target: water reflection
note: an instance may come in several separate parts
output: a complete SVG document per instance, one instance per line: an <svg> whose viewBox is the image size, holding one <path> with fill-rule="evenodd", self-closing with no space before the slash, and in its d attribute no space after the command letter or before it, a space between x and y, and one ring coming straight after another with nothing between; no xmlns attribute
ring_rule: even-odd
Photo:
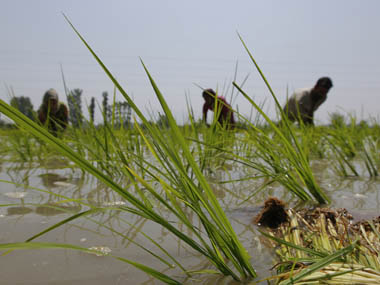
<svg viewBox="0 0 380 285"><path fill-rule="evenodd" d="M58 187L55 183L58 182L65 182L69 180L68 178L58 174L54 173L44 173L39 175L40 179L41 178L42 185L49 189L51 188Z"/></svg>
<svg viewBox="0 0 380 285"><path fill-rule="evenodd" d="M25 215L30 213L34 211L32 210L34 209L23 206L17 206L13 207L8 207L7 210L7 216L20 215Z"/></svg>
<svg viewBox="0 0 380 285"><path fill-rule="evenodd" d="M82 209L80 204L76 205L61 205L54 203L48 203L50 204L46 204L35 207L28 207L23 205L17 206L13 206L7 207L7 216L24 215L34 213L38 215L47 216L53 216L61 214L73 214L78 212Z"/></svg>
<svg viewBox="0 0 380 285"><path fill-rule="evenodd" d="M3 194L4 196L15 199L20 199L24 198L27 194L27 192L21 192L16 191L12 192L7 192Z"/></svg>
<svg viewBox="0 0 380 285"><path fill-rule="evenodd" d="M27 187L30 183L30 179L29 178L34 175L35 169L29 164L22 163L20 164L16 164L6 165L9 166L5 168L6 175L9 177L6 180L13 182L16 186L17 184L17 189L22 189L26 192Z"/></svg>
<svg viewBox="0 0 380 285"><path fill-rule="evenodd" d="M53 157L49 157L41 163L41 167L48 169L61 169L68 168L72 166L72 163L68 159L61 156L56 156L58 157L51 156Z"/></svg>
<svg viewBox="0 0 380 285"><path fill-rule="evenodd" d="M67 214L73 214L79 212L82 208L80 204L72 205L63 205L56 203L48 203L43 205L36 207L35 212L36 214L46 216L52 216L66 213Z"/></svg>

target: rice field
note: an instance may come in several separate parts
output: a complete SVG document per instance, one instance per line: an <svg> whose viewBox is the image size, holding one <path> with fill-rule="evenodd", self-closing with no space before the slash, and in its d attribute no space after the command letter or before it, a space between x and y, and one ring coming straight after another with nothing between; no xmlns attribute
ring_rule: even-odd
<svg viewBox="0 0 380 285"><path fill-rule="evenodd" d="M239 115L239 128L227 130L214 123L209 127L196 123L189 110L189 123L179 126L153 78L142 62L144 68L168 122L167 126L156 124L143 114L74 27L75 31L133 110L135 121L130 128L114 129L114 122L96 126L91 120L79 128L70 127L61 137L57 138L1 100L0 111L15 122L19 128L0 131L0 195L1 199L0 218L2 233L0 237L1 265L6 275L1 278L4 285L22 283L26 275L31 284L184 284L248 284L276 282L276 278L264 280L278 273L270 269L280 261L274 248L253 221L267 197L274 196L284 201L292 208L310 208L319 205L327 205L332 208L345 208L357 219L371 219L378 214L379 203L380 125L375 119L365 123L349 117L344 124L332 120L329 125L313 127L292 125L284 116L269 84L247 48L248 53L267 85L278 107L277 123L271 120L238 84L232 84L257 111L258 116L254 123ZM331 253L326 266L348 253L349 246L345 252Z"/></svg>

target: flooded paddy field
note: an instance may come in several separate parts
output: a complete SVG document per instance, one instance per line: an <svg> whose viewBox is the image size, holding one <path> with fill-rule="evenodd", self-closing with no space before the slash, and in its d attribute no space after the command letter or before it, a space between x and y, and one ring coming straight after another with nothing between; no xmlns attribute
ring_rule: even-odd
<svg viewBox="0 0 380 285"><path fill-rule="evenodd" d="M0 236L1 266L6 274L0 281L4 284L159 284L267 284L266 278L287 272L272 268L280 262L277 247L272 245L254 221L268 197L276 197L295 209L316 207L345 208L356 220L371 219L378 215L379 204L380 128L376 122L357 124L354 118L347 125L342 120L332 121L330 125L315 127L291 124L285 120L277 125L268 119L260 127L250 124L231 130L217 124L209 126L192 124L179 126L166 108L168 126L152 123L135 107L143 123L125 129L116 127L113 123L96 126L90 122L83 128L69 127L64 134L52 135L39 125L25 118L0 100L0 110L19 124L21 129L15 128L0 132L0 225L2 230ZM349 244L347 249L319 249L309 254L303 266L314 265L325 260L341 261L341 254L355 256L357 243ZM380 261L378 266L355 260L359 266L368 266L380 272ZM294 257L290 256L284 262L294 262ZM273 277L270 281L274 285L279 277Z"/></svg>
<svg viewBox="0 0 380 285"><path fill-rule="evenodd" d="M82 217L57 228L35 240L39 242L49 242L71 244L87 248L95 248L105 252L104 256L67 249L51 249L15 250L1 256L0 263L3 272L0 284L162 284L160 282L132 266L105 254L110 253L154 268L176 278L185 284L240 284L231 278L213 274L197 275L187 279L178 267L168 268L139 247L155 248L142 233L159 243L188 270L198 270L213 268L209 261L197 253L160 226L145 219L117 209L129 204L117 194L95 178L77 168L68 160L60 156L53 156L42 163L3 161L0 166L0 199L2 206L0 210L0 243L22 242L34 235L63 220L86 209L90 205L107 210ZM272 248L268 247L253 221L268 196L275 196L287 202L289 206L301 206L298 199L278 183L273 183L253 197L247 200L255 189L259 188L265 179L247 180L242 178L258 175L255 171L237 164L229 163L218 169L211 171L206 177L240 240L251 256L251 262L260 279L275 274L270 269L278 262ZM380 199L379 195L380 180L363 175L358 177L341 177L337 175L328 159L313 160L311 166L317 181L332 201L331 208L346 208L357 220L370 219L379 214ZM170 212L157 208L168 221L174 220ZM359 172L365 172L359 161L356 165ZM193 226L200 226L199 221L194 215ZM185 227L178 225L178 229L186 231ZM219 183L224 181L233 181L228 183Z"/></svg>
<svg viewBox="0 0 380 285"><path fill-rule="evenodd" d="M157 1L148 5L141 1L84 5L85 1L49 1L48 5L39 5L33 1L10 1L2 7L3 39L0 74L4 89L0 94L0 272L0 284L33 285L167 284L176 285L210 284L249 285L380 284L380 118L377 98L380 88L379 79L378 37L374 36L380 3L332 2L327 6L310 1L267 2L236 5L233 1L183 4L179 1Z"/></svg>

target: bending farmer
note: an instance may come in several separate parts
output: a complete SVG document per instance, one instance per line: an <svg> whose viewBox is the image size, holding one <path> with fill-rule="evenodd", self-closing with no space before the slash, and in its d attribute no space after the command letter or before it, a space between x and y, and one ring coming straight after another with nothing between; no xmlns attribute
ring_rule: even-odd
<svg viewBox="0 0 380 285"><path fill-rule="evenodd" d="M299 122L301 121L305 124L314 125L313 119L314 113L318 108L327 98L327 94L330 89L333 85L331 79L328 77L323 77L318 80L316 84L313 88L301 89L297 90L288 100L284 107L284 111L287 116L292 122L296 120Z"/></svg>
<svg viewBox="0 0 380 285"><path fill-rule="evenodd" d="M55 136L57 136L59 132L63 132L66 128L68 124L68 108L64 103L60 102L59 103L58 94L55 89L50 89L45 92L43 99L43 101L38 111L38 116L39 120L43 125L47 126L48 130Z"/></svg>
<svg viewBox="0 0 380 285"><path fill-rule="evenodd" d="M233 111L230 105L226 101L224 97L220 96L216 97L215 91L211 89L207 89L203 91L202 95L205 101L203 107L203 121L207 124L207 114L209 110L217 112L216 117L217 121L223 126L225 125L228 128L234 128L235 122ZM216 101L216 106L214 105Z"/></svg>

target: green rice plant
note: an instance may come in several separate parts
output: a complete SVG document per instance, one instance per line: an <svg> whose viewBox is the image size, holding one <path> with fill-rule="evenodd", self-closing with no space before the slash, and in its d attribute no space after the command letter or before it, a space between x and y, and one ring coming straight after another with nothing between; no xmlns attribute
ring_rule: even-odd
<svg viewBox="0 0 380 285"><path fill-rule="evenodd" d="M379 147L378 139L374 139L373 137L369 136L364 139L363 144L363 148L362 155L365 165L370 177L379 177L380 161L379 150L378 145Z"/></svg>
<svg viewBox="0 0 380 285"><path fill-rule="evenodd" d="M209 173L213 172L213 169L217 169L223 166L226 161L225 149L232 149L236 146L234 144L235 138L235 130L228 129L228 125L220 125L217 120L221 111L221 108L217 109L221 104L215 104L214 117L210 126L208 127L202 122L200 125L195 122L191 107L188 102L188 110L190 122L190 127L192 132L185 135L185 138L195 144L193 148L193 155L197 155L198 161L202 172Z"/></svg>
<svg viewBox="0 0 380 285"><path fill-rule="evenodd" d="M0 135L0 139L1 145L0 153L6 154L6 159L13 162L30 163L37 161L42 164L46 161L46 158L58 154L54 150L44 143L37 138L22 130L17 129L13 127L11 129L5 130L3 135Z"/></svg>
<svg viewBox="0 0 380 285"><path fill-rule="evenodd" d="M166 188L166 193L170 199L170 202L165 200L145 181L140 178L132 169L127 169L140 183L144 185L155 198L170 211L193 232L199 242L178 231L175 226L170 223L153 210L154 209L148 200L145 193L141 191L139 193L143 200L141 201L115 183L107 176L95 168L58 139L49 134L46 130L26 118L16 110L9 106L5 102L0 101L0 110L6 115L14 120L21 127L26 129L46 142L56 146L57 148L74 161L81 167L89 172L117 192L124 198L132 204L135 208L127 207L120 207L124 210L149 219L163 226L194 249L209 258L211 262L224 274L231 275L235 278L239 279L238 275L226 264L222 253L229 254L228 258L233 257L233 251L237 250L231 235L228 236L228 228L223 229L224 232L218 232L218 226L224 226L225 221L218 217L215 211L209 213L211 218L205 215L202 210L202 202L206 206L210 208L212 207L204 197L204 193L199 189L191 189L196 185L191 185L192 182L185 182L190 184L184 186L187 193L193 201L188 201L189 205L202 220L210 237L212 246L206 241L201 232L188 221L182 209L187 204L182 204L186 197L175 189L165 184L159 177L155 178ZM242 257L237 257L234 263L235 266L243 262ZM242 248L244 256L248 259L245 251ZM240 271L247 276L244 268ZM249 262L245 267L250 268ZM76 218L84 214L81 214L72 218ZM231 247L225 243L232 243ZM199 193L191 193L195 190ZM212 217L217 221L211 221ZM206 196L209 197L214 194L210 194ZM152 147L151 142L148 146ZM157 152L152 149L156 155ZM55 226L48 230L56 228ZM7 244L8 248L14 248L9 246Z"/></svg>
<svg viewBox="0 0 380 285"><path fill-rule="evenodd" d="M14 152L14 160L18 159L22 162L30 162L34 160L36 151L36 145L33 141L31 136L28 133L24 132L20 134L20 132L18 131L11 131L7 136L9 145L10 153Z"/></svg>
<svg viewBox="0 0 380 285"><path fill-rule="evenodd" d="M303 200L311 200L310 195L319 203L327 203L331 201L325 193L324 193L315 180L309 164L309 160L299 140L296 136L277 99L268 82L243 40L239 35L241 41L259 73L266 84L276 104L277 108L281 115L281 124L283 127L276 126L272 121L248 95L234 82L233 84L237 89L255 108L264 118L274 132L272 137L251 125L252 129L256 131L255 135L261 139L261 142L257 143L259 154L270 167L270 168L256 164L260 170L274 177L287 188ZM272 144L274 136L279 145L278 149L281 153L276 153ZM284 168L281 163L286 160L287 162ZM304 187L306 187L310 194L305 191Z"/></svg>
<svg viewBox="0 0 380 285"><path fill-rule="evenodd" d="M84 152L80 149L76 152L61 140L53 136L44 129L28 119L19 112L0 100L0 111L16 122L19 127L24 129L55 148L74 162L85 171L94 176L129 202L130 206L120 206L121 210L140 216L159 224L194 250L206 257L219 273L230 276L236 280L242 280L257 276L250 263L250 258L238 238L196 161L190 149L190 142L186 140L181 133L165 100L143 62L142 63L150 82L168 120L170 127L165 135L159 128L149 122L98 57L82 37L69 22L74 30L92 54L143 123L145 131L136 122L134 125L159 167L154 167L147 162L142 165L153 181L159 184L166 195L164 196L157 190L149 180L144 179L137 172L135 167L123 152L117 152L122 163L119 166L121 172L130 179L128 187L123 187L112 179L107 173L108 161L103 172L83 158ZM111 154L110 146L117 147L117 138L110 131L104 144L106 154ZM170 212L175 221L169 221L156 210L158 205ZM125 260L130 263L157 278L157 272L150 268ZM187 211L193 212L199 220L201 227L195 227L188 216ZM179 224L186 227L194 238L189 237L177 228ZM70 220L87 214L83 212L70 218ZM113 157L109 155L105 160L112 161ZM16 248L16 245L5 245L11 248ZM56 228L55 225L42 233ZM41 243L36 246L45 247ZM132 186L136 192L131 191ZM159 276L162 280L163 273ZM150 169L144 166L149 165ZM23 247L24 243L18 246Z"/></svg>
<svg viewBox="0 0 380 285"><path fill-rule="evenodd" d="M322 126L317 126L311 127L305 126L301 126L299 130L294 130L298 133L296 134L301 137L301 143L304 147L303 148L307 156L311 159L322 159L327 158L328 151L329 149L325 139L323 135L326 131L326 127Z"/></svg>
<svg viewBox="0 0 380 285"><path fill-rule="evenodd" d="M344 145L343 148L339 146L340 145L336 143L337 141L328 137L326 137L326 141L327 141L331 149L331 155L332 159L331 159L333 166L338 174L344 177L354 176L358 177L359 176L352 158L348 157L347 157ZM350 150L349 154L352 154L351 150ZM346 169L348 168L351 172L351 173Z"/></svg>
<svg viewBox="0 0 380 285"><path fill-rule="evenodd" d="M355 164L362 160L369 176L374 177L378 176L379 163L378 148L378 143L375 136L372 131L376 125L372 128L366 124L357 124L355 116L350 115L350 124L337 123L333 124L331 128L327 129L324 137L330 147L330 155L332 158L333 166L338 174L345 177L352 176L360 176L356 168Z"/></svg>

